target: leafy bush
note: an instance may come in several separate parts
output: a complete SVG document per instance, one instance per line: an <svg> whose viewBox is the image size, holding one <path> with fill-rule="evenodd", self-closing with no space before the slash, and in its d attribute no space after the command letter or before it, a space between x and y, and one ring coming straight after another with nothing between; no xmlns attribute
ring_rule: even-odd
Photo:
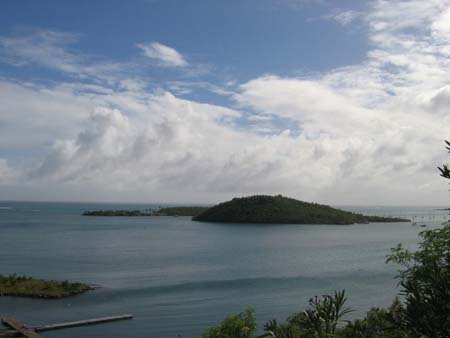
<svg viewBox="0 0 450 338"><path fill-rule="evenodd" d="M450 226L446 225L441 229L424 231L420 233L422 240L419 244L419 250L411 252L400 245L393 249L387 261L398 263L401 267L399 278L405 301L405 309L402 319L402 323L409 333L409 337L450 337Z"/></svg>
<svg viewBox="0 0 450 338"><path fill-rule="evenodd" d="M256 321L254 317L254 311L252 308L248 308L243 312L242 312L237 315L233 315L229 316L222 321L220 325L216 327L212 327L206 330L201 334L200 338L253 338L255 335L256 325Z"/></svg>
<svg viewBox="0 0 450 338"><path fill-rule="evenodd" d="M348 323L348 325L337 332L337 337L342 338L408 338L405 332L401 327L400 322L400 318L404 310L400 302L397 298L389 309L379 308L373 308L367 312L365 319L357 319L352 322Z"/></svg>
<svg viewBox="0 0 450 338"><path fill-rule="evenodd" d="M299 327L295 325L290 323L284 324L279 324L275 319L271 320L265 324L264 329L267 337L284 338L296 338L301 337L305 333Z"/></svg>
<svg viewBox="0 0 450 338"><path fill-rule="evenodd" d="M320 298L317 296L309 300L310 308L289 318L290 323L297 326L308 338L328 338L335 337L335 334L338 324L343 323L343 317L353 311L349 308L344 306L346 301L345 290L338 292L335 291L333 295L325 295Z"/></svg>

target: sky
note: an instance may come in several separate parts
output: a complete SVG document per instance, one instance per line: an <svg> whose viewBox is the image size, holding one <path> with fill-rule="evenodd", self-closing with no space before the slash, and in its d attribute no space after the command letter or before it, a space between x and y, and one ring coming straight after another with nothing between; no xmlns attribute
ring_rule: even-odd
<svg viewBox="0 0 450 338"><path fill-rule="evenodd" d="M256 194L281 194L303 200L336 205L446 205L450 202L449 187L436 168L449 161L450 156L445 149L443 140L450 137L450 0L133 0L58 1L4 0L0 4L0 200L214 203L235 197Z"/></svg>

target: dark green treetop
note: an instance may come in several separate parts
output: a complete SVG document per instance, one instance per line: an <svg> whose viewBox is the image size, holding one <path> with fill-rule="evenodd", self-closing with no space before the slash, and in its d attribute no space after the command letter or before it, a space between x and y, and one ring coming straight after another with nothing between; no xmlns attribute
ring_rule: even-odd
<svg viewBox="0 0 450 338"><path fill-rule="evenodd" d="M450 169L448 165L446 164L444 164L442 168L440 167L438 167L439 170L441 174L441 176L447 179L450 179ZM450 143L449 141L445 141L445 142L447 145L446 149L450 152Z"/></svg>

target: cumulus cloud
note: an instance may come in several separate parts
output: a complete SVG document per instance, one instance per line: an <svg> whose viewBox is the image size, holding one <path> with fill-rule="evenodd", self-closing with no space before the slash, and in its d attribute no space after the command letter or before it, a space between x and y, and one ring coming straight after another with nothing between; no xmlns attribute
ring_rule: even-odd
<svg viewBox="0 0 450 338"><path fill-rule="evenodd" d="M41 166L31 175L34 180L53 181L70 184L91 184L109 187L118 191L146 187L148 191L171 190L182 190L202 193L253 193L263 191L269 192L304 187L316 190L335 178L320 160L310 164L311 156L320 158L313 147L302 153L298 148L304 138L294 139L286 132L265 137L247 131L234 128L234 121L242 116L239 112L225 108L178 99L168 92L153 96L146 96L146 114L130 117L116 109L99 108L92 113L84 127L75 138L56 144ZM298 175L296 182L292 182L292 175Z"/></svg>
<svg viewBox="0 0 450 338"><path fill-rule="evenodd" d="M27 83L22 83L0 80L0 123L0 144L4 147L11 150L18 150L35 146L43 146L51 144L54 140L74 136L81 123L85 120L95 105L99 104L99 96L94 95L96 87L72 84L71 85L45 86Z"/></svg>
<svg viewBox="0 0 450 338"><path fill-rule="evenodd" d="M4 80L0 85L0 97L5 107L0 114L0 129L6 122L10 133L0 133L1 143L27 150L39 150L21 174L21 180L32 186L59 186L62 192L81 187L93 195L103 190L99 198L109 198L117 191L116 200L125 199L188 201L214 201L237 195L255 193L281 193L308 200L345 204L440 204L447 194L445 182L437 176L436 167L447 159L442 140L450 135L450 92L449 88L450 54L446 19L450 6L450 1L381 0L372 3L365 18L371 47L363 63L331 70L314 76L288 76L264 75L237 85L234 94L218 85L215 90L232 99L230 107L201 103L180 98L170 92L161 89L150 92L137 79L117 89L106 84L90 85L78 83L45 86ZM204 82L184 83L171 81L172 92L205 87ZM7 177L14 165L0 161L0 176ZM170 60L172 66L184 66L182 57ZM20 140L19 133L28 135L32 141ZM167 62L160 58L151 56L161 62ZM68 64L79 64L69 59Z"/></svg>
<svg viewBox="0 0 450 338"><path fill-rule="evenodd" d="M450 41L450 8L447 8L446 10L439 14L438 18L432 23L432 29L433 33L437 38L441 38L445 41Z"/></svg>
<svg viewBox="0 0 450 338"><path fill-rule="evenodd" d="M166 45L162 44L158 42L153 42L149 43L141 43L136 46L143 50L144 55L151 59L158 61L161 65L171 67L184 67L188 65L188 63L182 54L175 49Z"/></svg>

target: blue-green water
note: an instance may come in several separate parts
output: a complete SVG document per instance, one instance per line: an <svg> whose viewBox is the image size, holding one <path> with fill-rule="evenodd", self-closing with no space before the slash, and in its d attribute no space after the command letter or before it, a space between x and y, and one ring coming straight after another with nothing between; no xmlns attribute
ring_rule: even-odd
<svg viewBox="0 0 450 338"><path fill-rule="evenodd" d="M80 212L93 209L146 208L150 205L0 202L0 274L14 273L30 275L41 278L79 281L101 285L99 289L80 296L59 300L46 300L0 297L0 316L12 316L31 324L51 323L129 313L135 316L134 320L46 333L46 337L73 338L124 337L195 337L205 328L215 324L228 314L239 312L248 306L255 308L260 330L265 321L275 317L282 321L289 314L305 307L309 297L331 292L336 289L347 289L350 304L356 311L352 316L359 316L372 306L388 306L396 294L395 267L384 263L390 248L401 242L413 247L422 228L406 223L375 224L342 226L318 225L252 225L194 223L187 217L82 217ZM427 228L437 228L448 217L447 212L433 208L346 208L368 214L415 217L416 222L429 224Z"/></svg>

